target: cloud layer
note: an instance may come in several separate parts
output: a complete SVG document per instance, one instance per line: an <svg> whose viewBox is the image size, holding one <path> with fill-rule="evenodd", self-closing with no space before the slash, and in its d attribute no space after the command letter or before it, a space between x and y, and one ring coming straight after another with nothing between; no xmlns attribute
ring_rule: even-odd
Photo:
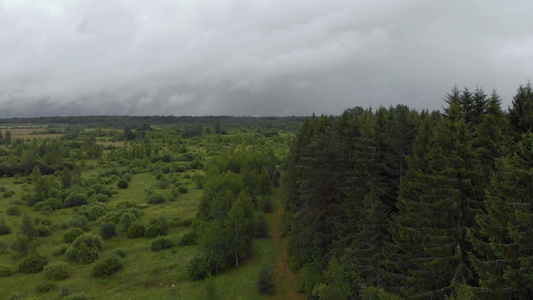
<svg viewBox="0 0 533 300"><path fill-rule="evenodd" d="M494 4L484 1L426 1L300 0L288 1L270 0L210 1L204 0L174 1L162 0L142 1L124 0L34 1L0 0L0 117L105 114L156 115L278 115L337 114L347 107L404 104L421 109L439 109L442 105L442 99L454 85L471 88L482 87L489 92L495 87L504 100L504 108L509 105L518 85L526 83L533 69L533 21L529 14L533 9L533 1Z"/></svg>

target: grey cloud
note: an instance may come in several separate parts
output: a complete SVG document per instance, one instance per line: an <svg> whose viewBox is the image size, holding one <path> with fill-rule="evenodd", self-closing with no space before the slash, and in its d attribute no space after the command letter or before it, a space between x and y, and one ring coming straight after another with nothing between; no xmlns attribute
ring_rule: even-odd
<svg viewBox="0 0 533 300"><path fill-rule="evenodd" d="M496 87L507 107L519 84L527 82L533 68L533 20L528 14L533 8L533 3L522 1L511 4L476 1L361 1L343 0L321 1L310 0L280 1L127 1L11 1L0 2L0 86L0 117L46 115L122 114L147 115L307 115L313 113L339 114L347 107L404 104L421 109L436 109L442 106L442 99L452 87L482 87L489 92Z"/></svg>

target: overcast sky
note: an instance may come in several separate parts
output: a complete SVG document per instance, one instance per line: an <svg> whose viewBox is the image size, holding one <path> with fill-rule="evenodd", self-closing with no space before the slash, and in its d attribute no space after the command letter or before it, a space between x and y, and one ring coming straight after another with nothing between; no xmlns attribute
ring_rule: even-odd
<svg viewBox="0 0 533 300"><path fill-rule="evenodd" d="M277 115L340 114L345 108L403 104L419 109L440 109L443 105L443 99L453 86L484 89L489 93L495 88L507 109L518 87L533 77L533 1L458 1L266 0L181 0L177 1L165 0L0 0L0 117L110 114L129 115L243 115L258 116Z"/></svg>

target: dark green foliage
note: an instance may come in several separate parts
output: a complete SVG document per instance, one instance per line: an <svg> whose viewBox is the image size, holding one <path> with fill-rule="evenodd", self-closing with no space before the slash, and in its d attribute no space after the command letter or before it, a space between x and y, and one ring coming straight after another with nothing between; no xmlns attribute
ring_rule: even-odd
<svg viewBox="0 0 533 300"><path fill-rule="evenodd" d="M97 259L102 248L102 241L100 237L96 235L92 234L85 234L78 237L74 240L72 244L67 250L65 254L69 259L83 263L87 264L93 262Z"/></svg>
<svg viewBox="0 0 533 300"><path fill-rule="evenodd" d="M186 187L182 185L183 186L179 186L178 188L178 192L182 194L184 194L188 192L188 191L187 187Z"/></svg>
<svg viewBox="0 0 533 300"><path fill-rule="evenodd" d="M64 202L64 206L68 208L69 207L76 207L88 204L86 196L80 193L74 192L67 197Z"/></svg>
<svg viewBox="0 0 533 300"><path fill-rule="evenodd" d="M137 238L141 238L145 236L145 232L146 230L144 225L140 223L136 222L133 222L129 227L127 231L126 236L131 239Z"/></svg>
<svg viewBox="0 0 533 300"><path fill-rule="evenodd" d="M179 244L179 245L184 246L190 246L197 245L199 241L199 238L197 233L193 230L193 231L186 232L181 238Z"/></svg>
<svg viewBox="0 0 533 300"><path fill-rule="evenodd" d="M163 250L172 248L174 245L173 241L169 238L167 237L157 236L153 242L152 240L151 246L151 250L155 252L158 252Z"/></svg>
<svg viewBox="0 0 533 300"><path fill-rule="evenodd" d="M100 203L95 203L97 204L92 204L87 211L87 217L90 221L94 221L98 219L100 217L106 215L107 211L107 207L104 204Z"/></svg>
<svg viewBox="0 0 533 300"><path fill-rule="evenodd" d="M109 196L105 194L99 193L93 196L96 201L99 202L104 203L108 202L109 198Z"/></svg>
<svg viewBox="0 0 533 300"><path fill-rule="evenodd" d="M24 214L22 218L21 223L20 233L25 236L31 239L35 238L37 235L37 233L34 226L32 221L28 215Z"/></svg>
<svg viewBox="0 0 533 300"><path fill-rule="evenodd" d="M110 239L110 238L118 236L118 234L116 228L116 224L112 222L104 222L106 223L101 223L99 226L99 232L103 239Z"/></svg>
<svg viewBox="0 0 533 300"><path fill-rule="evenodd" d="M35 247L34 243L33 243L31 238L25 235L21 234L20 234L18 235L17 235L15 240L12 245L11 248L15 253L16 258L17 257L23 257L28 254L28 253L31 249Z"/></svg>
<svg viewBox="0 0 533 300"><path fill-rule="evenodd" d="M256 219L255 222L255 237L260 238L267 238L269 235L269 230L268 223L265 218L263 214L259 214Z"/></svg>
<svg viewBox="0 0 533 300"><path fill-rule="evenodd" d="M60 288L60 297L63 299L68 296L74 294L75 291L74 290L71 286L67 285L61 285Z"/></svg>
<svg viewBox="0 0 533 300"><path fill-rule="evenodd" d="M120 189L124 189L128 188L129 183L128 182L126 179L120 179L117 183L117 187Z"/></svg>
<svg viewBox="0 0 533 300"><path fill-rule="evenodd" d="M44 268L43 272L47 280L58 281L60 281L70 277L71 276L69 271L67 263L59 261L57 261L49 264Z"/></svg>
<svg viewBox="0 0 533 300"><path fill-rule="evenodd" d="M156 219L151 220L149 224L146 228L145 236L148 238L154 238L158 236L163 236L168 234L169 227L169 223L165 217L161 217Z"/></svg>
<svg viewBox="0 0 533 300"><path fill-rule="evenodd" d="M0 265L0 278L3 277L5 277L13 275L15 273L14 269L10 266L6 265Z"/></svg>
<svg viewBox="0 0 533 300"><path fill-rule="evenodd" d="M267 294L271 295L275 294L275 281L274 283L275 276L274 272L271 268L267 266L263 266L260 271L258 276L257 283L258 292L261 294Z"/></svg>
<svg viewBox="0 0 533 300"><path fill-rule="evenodd" d="M136 217L133 213L129 212L125 212L120 216L119 223L120 229L122 233L126 233L131 224L136 221Z"/></svg>
<svg viewBox="0 0 533 300"><path fill-rule="evenodd" d="M119 271L123 268L123 264L119 257L115 256L108 256L100 259L96 262L92 270L92 276L98 278L104 278L109 276Z"/></svg>
<svg viewBox="0 0 533 300"><path fill-rule="evenodd" d="M156 184L158 188L162 189L166 189L168 188L170 184L169 180L165 177L161 177Z"/></svg>
<svg viewBox="0 0 533 300"><path fill-rule="evenodd" d="M533 132L533 92L532 87L530 81L525 85L520 85L515 96L514 97L512 103L512 107L509 108L509 117L510 123L514 130L517 136L525 132Z"/></svg>
<svg viewBox="0 0 533 300"><path fill-rule="evenodd" d="M36 235L39 237L43 237L51 235L52 231L49 226L40 225L35 228L36 232Z"/></svg>
<svg viewBox="0 0 533 300"><path fill-rule="evenodd" d="M154 194L148 196L147 201L147 203L152 204L160 204L165 202L166 201L164 195L158 193L154 193Z"/></svg>
<svg viewBox="0 0 533 300"><path fill-rule="evenodd" d="M11 232L11 227L8 226L5 222L4 218L3 217L0 221L0 236L10 234Z"/></svg>
<svg viewBox="0 0 533 300"><path fill-rule="evenodd" d="M28 274L37 273L42 271L48 263L49 262L47 258L39 255L37 254L29 254L29 255L25 257L19 265L19 271Z"/></svg>
<svg viewBox="0 0 533 300"><path fill-rule="evenodd" d="M0 254L7 254L9 251L9 247L8 243L2 240L0 240Z"/></svg>
<svg viewBox="0 0 533 300"><path fill-rule="evenodd" d="M115 255L122 258L126 257L126 252L121 249L116 249L112 251L112 255Z"/></svg>
<svg viewBox="0 0 533 300"><path fill-rule="evenodd" d="M190 279L195 281L204 279L208 277L212 273L211 266L212 262L206 255L198 254L188 262L186 268L186 272Z"/></svg>
<svg viewBox="0 0 533 300"><path fill-rule="evenodd" d="M36 286L35 291L38 293L46 293L57 290L58 288L58 286L54 283L49 281L45 281Z"/></svg>
<svg viewBox="0 0 533 300"><path fill-rule="evenodd" d="M15 292L10 295L9 300L13 300L24 299L26 298L26 294L19 292Z"/></svg>
<svg viewBox="0 0 533 300"><path fill-rule="evenodd" d="M6 209L6 213L7 215L16 216L20 216L20 210L19 206L15 205L11 205Z"/></svg>
<svg viewBox="0 0 533 300"><path fill-rule="evenodd" d="M77 237L83 234L83 230L80 228L77 227L69 229L64 233L63 238L63 240L64 242L69 244L73 242Z"/></svg>

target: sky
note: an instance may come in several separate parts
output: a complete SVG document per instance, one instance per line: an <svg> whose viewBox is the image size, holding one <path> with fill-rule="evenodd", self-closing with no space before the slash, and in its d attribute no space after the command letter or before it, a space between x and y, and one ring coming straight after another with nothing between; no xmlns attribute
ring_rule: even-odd
<svg viewBox="0 0 533 300"><path fill-rule="evenodd" d="M489 94L495 89L502 99L502 107L507 110L518 87L527 83L533 76L533 1L529 1L325 0L149 0L0 0L0 117L88 115L191 115L282 116L320 114L341 114L344 109L358 106L374 108L402 104L418 109L442 109L446 95L454 86L471 89L482 88Z"/></svg>

